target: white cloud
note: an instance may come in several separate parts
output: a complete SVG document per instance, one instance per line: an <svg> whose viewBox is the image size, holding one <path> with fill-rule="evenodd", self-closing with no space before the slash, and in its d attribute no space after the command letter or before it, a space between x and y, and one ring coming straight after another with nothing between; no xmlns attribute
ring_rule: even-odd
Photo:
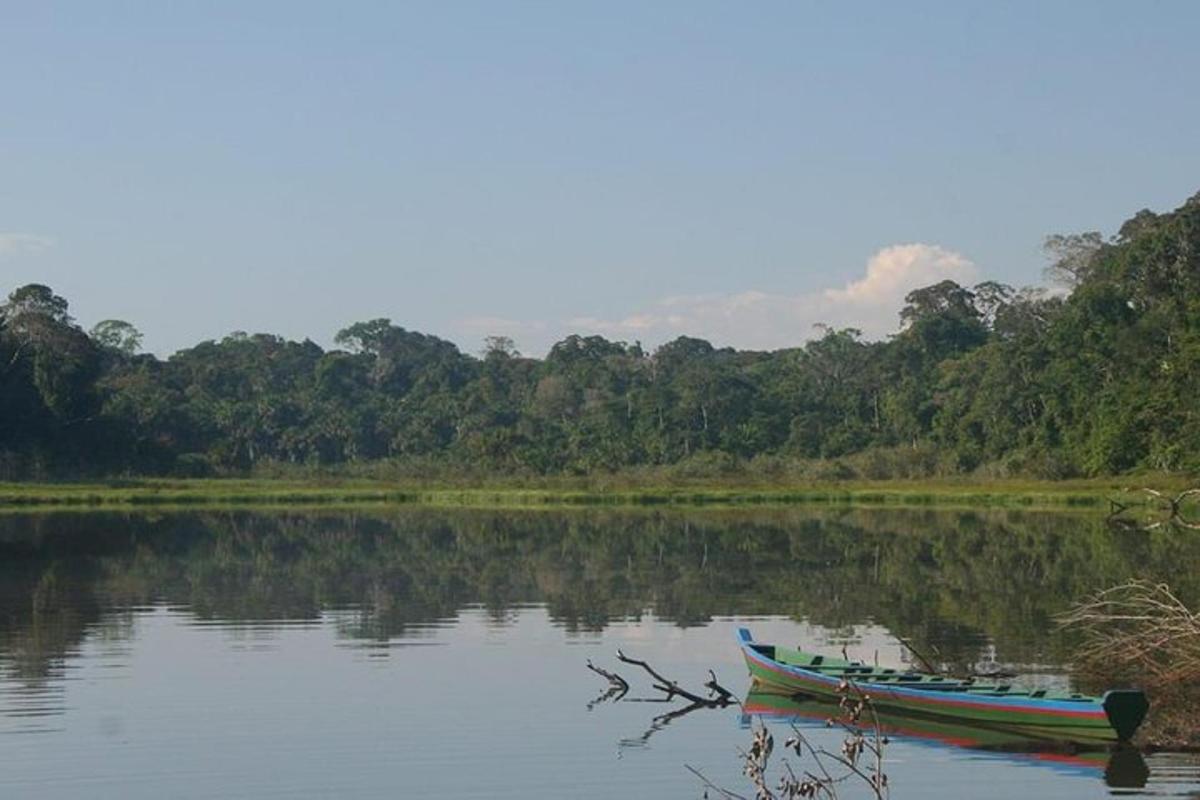
<svg viewBox="0 0 1200 800"><path fill-rule="evenodd" d="M813 337L815 324L860 328L867 338L881 338L899 329L898 314L909 291L947 279L966 285L976 282L979 270L965 256L940 246L919 243L893 245L879 250L867 262L862 276L839 287L792 295L751 290L732 293L670 296L616 318L579 316L555 323L521 321L481 316L458 323L468 333L509 335L530 352L545 351L555 341L571 333L599 334L615 340L640 341L650 348L683 334L704 338L719 346L755 349L773 349L796 346Z"/></svg>
<svg viewBox="0 0 1200 800"><path fill-rule="evenodd" d="M0 258L24 254L36 254L54 246L54 241L46 237L22 233L6 233L0 232Z"/></svg>
<svg viewBox="0 0 1200 800"><path fill-rule="evenodd" d="M751 290L728 294L689 295L664 298L650 308L613 320L582 316L567 321L569 329L655 343L683 334L707 338L719 345L766 349L794 346L811 337L816 323L859 328L870 338L879 338L898 330L898 313L907 292L948 278L967 285L977 280L978 270L966 257L943 247L917 243L884 247L868 260L863 276L841 287L793 295Z"/></svg>
<svg viewBox="0 0 1200 800"><path fill-rule="evenodd" d="M973 282L978 275L974 265L960 254L935 245L915 244L891 245L879 251L869 260L864 278L848 283L844 289L829 289L823 294L831 301L852 306L898 306L910 290L948 279L963 283Z"/></svg>

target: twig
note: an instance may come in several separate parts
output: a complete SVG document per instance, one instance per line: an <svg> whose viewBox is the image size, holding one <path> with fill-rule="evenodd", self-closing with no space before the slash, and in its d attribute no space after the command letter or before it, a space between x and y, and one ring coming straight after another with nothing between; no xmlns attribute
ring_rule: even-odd
<svg viewBox="0 0 1200 800"><path fill-rule="evenodd" d="M802 758L807 757L814 763L819 775L806 769L800 777L785 758L782 763L783 774L773 789L768 780L768 764L773 748L773 736L761 721L755 726L750 749L738 753L743 763L743 773L754 788L754 800L795 800L799 798L823 797L827 800L838 800L838 785L850 779L860 780L869 787L876 800L888 797L888 779L883 770L883 752L888 742L870 696L851 681L845 679L840 686L842 718L829 720L829 724L838 723L846 732L841 755L814 746L794 723L791 727L794 735L785 742L784 747ZM724 798L745 798L712 782L700 771L688 765L687 769L702 781L707 790L712 789ZM869 739L867 732L857 724L865 712L869 713L873 735ZM869 752L875 757L869 767L860 764L860 755ZM835 776L830 770L826 762L839 764L845 771Z"/></svg>
<svg viewBox="0 0 1200 800"><path fill-rule="evenodd" d="M590 659L587 662L588 669L604 677L614 687L626 692L629 690L629 685L626 680L618 674L595 666Z"/></svg>
<svg viewBox="0 0 1200 800"><path fill-rule="evenodd" d="M938 673L941 671L933 665L924 654L920 651L906 638L897 636L898 641L913 654L913 656L917 659L924 670L931 673Z"/></svg>
<svg viewBox="0 0 1200 800"><path fill-rule="evenodd" d="M624 692L620 687L611 684L603 693L587 703L586 707L589 712L599 705L609 701L617 702L622 699Z"/></svg>
<svg viewBox="0 0 1200 800"><path fill-rule="evenodd" d="M732 704L741 704L739 700L728 690L718 683L714 672L710 668L709 673L709 680L705 682L704 686L710 690L710 696L716 696L716 703L722 707Z"/></svg>
<svg viewBox="0 0 1200 800"><path fill-rule="evenodd" d="M1086 667L1127 667L1151 677L1161 686L1200 679L1200 614L1192 612L1166 585L1142 581L1133 581L1097 593L1086 599L1058 618L1059 627L1074 629L1083 635L1083 642L1076 660Z"/></svg>
<svg viewBox="0 0 1200 800"><path fill-rule="evenodd" d="M750 800L744 796L730 791L710 781L703 773L691 766L684 764L685 768L701 780L706 787L719 793L729 800Z"/></svg>
<svg viewBox="0 0 1200 800"><path fill-rule="evenodd" d="M796 725L792 723L791 727L794 734L794 739L785 742L785 746L790 746L799 756L801 745L808 752L821 771L826 781L830 784L838 782L828 771L820 756L820 751L816 749L802 733Z"/></svg>

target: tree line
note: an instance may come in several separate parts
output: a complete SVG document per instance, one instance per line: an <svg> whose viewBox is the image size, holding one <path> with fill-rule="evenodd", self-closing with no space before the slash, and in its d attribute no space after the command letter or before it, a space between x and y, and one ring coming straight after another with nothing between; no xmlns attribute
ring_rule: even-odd
<svg viewBox="0 0 1200 800"><path fill-rule="evenodd" d="M1139 212L1108 239L1096 233L1049 237L1053 274L1064 290L1018 289L992 281L966 288L948 280L912 291L900 312L901 331L883 341L866 341L858 330L826 328L804 345L770 352L740 351L684 336L653 350L596 336L568 335L542 359L522 357L505 337L490 337L477 357L450 342L379 319L355 323L337 333L335 350L265 334L236 333L177 352L165 360L140 352L141 334L128 322L108 319L86 332L70 316L68 302L44 284L19 286L0 307L0 479L119 474L237 474L276 468L349 471L369 464L511 474L588 474L648 466L717 471L745 465L767 472L803 468L820 477L907 477L974 472L1056 478L1137 470L1200 471L1200 193L1171 213Z"/></svg>

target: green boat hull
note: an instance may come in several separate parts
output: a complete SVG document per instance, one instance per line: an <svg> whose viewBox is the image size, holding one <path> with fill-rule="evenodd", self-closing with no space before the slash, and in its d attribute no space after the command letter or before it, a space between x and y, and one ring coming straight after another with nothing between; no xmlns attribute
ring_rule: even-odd
<svg viewBox="0 0 1200 800"><path fill-rule="evenodd" d="M1140 690L1113 690L1102 697L1023 691L1008 686L953 679L907 671L885 670L786 648L755 643L745 630L738 634L751 678L765 691L786 695L800 694L833 701L841 700L842 684L848 679L869 696L877 710L946 719L977 725L1001 727L1031 736L1078 743L1113 743L1130 738L1144 717L1148 706Z"/></svg>

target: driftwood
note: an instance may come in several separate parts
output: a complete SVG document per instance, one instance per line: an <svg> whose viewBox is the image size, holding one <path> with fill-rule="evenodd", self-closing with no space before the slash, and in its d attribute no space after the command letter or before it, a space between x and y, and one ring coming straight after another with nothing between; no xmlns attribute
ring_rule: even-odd
<svg viewBox="0 0 1200 800"><path fill-rule="evenodd" d="M710 668L709 673L709 680L705 682L704 686L709 689L710 695L716 697L715 704L720 707L727 706L738 702L731 692L730 692L718 683L714 672Z"/></svg>
<svg viewBox="0 0 1200 800"><path fill-rule="evenodd" d="M621 699L623 694L622 690L615 686L610 686L602 693L586 704L587 711L591 711L596 707L604 703L611 701L615 702Z"/></svg>
<svg viewBox="0 0 1200 800"><path fill-rule="evenodd" d="M1123 503L1109 497L1110 512L1105 520L1112 526L1123 529L1148 531L1170 526L1175 526L1190 530L1200 530L1200 522L1189 518L1184 511L1185 502L1190 498L1200 497L1200 487L1188 489L1172 497L1160 491L1147 487L1139 489L1127 488L1126 492L1139 492L1148 496L1149 500L1144 503ZM1152 522L1144 523L1124 515L1128 510L1152 507L1161 511L1166 515Z"/></svg>
<svg viewBox="0 0 1200 800"><path fill-rule="evenodd" d="M1143 491L1162 503L1166 503L1169 507L1170 516L1167 522L1192 530L1200 530L1200 523L1191 521L1184 516L1182 508L1184 502L1188 497L1200 496L1200 487L1184 490L1173 498L1155 490L1148 488L1143 489Z"/></svg>
<svg viewBox="0 0 1200 800"><path fill-rule="evenodd" d="M624 698L629 690L629 684L619 675L596 666L588 659L587 664L588 669L604 677L609 683L608 689L587 704L587 710L590 711L600 704L610 701L616 702Z"/></svg>
<svg viewBox="0 0 1200 800"><path fill-rule="evenodd" d="M736 702L732 693L717 684L715 674L709 670L710 680L703 685L710 690L707 698L683 688L675 681L665 678L645 661L632 658L617 650L617 659L625 663L640 667L654 679L653 688L666 693L666 700L670 700L677 696L681 697L698 706L714 708L725 707Z"/></svg>
<svg viewBox="0 0 1200 800"><path fill-rule="evenodd" d="M586 663L588 669L600 675L609 681L611 687L626 692L630 689L629 685L627 681L619 675L594 665L590 659Z"/></svg>
<svg viewBox="0 0 1200 800"><path fill-rule="evenodd" d="M678 719L699 710L722 708L739 703L731 691L719 684L713 671L709 670L708 679L703 685L708 691L708 698L680 686L678 682L665 678L646 661L632 658L618 650L617 656L620 661L639 667L648 673L653 680L652 686L665 695L661 697L627 697L631 685L619 674L597 666L589 660L587 664L588 669L606 679L610 685L607 690L586 705L589 711L604 702L670 703L677 697L688 701L686 705L654 717L646 731L638 737L620 740L620 747L643 747L650 737Z"/></svg>

